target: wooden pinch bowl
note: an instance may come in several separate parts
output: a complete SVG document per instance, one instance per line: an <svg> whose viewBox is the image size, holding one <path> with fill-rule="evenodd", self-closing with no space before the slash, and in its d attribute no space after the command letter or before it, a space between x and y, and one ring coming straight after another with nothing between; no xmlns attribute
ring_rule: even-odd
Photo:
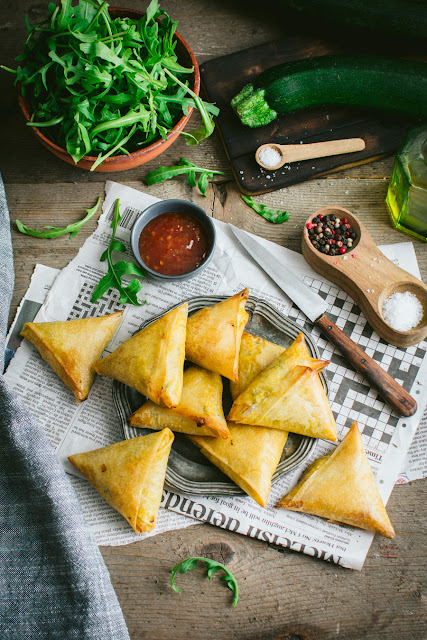
<svg viewBox="0 0 427 640"><path fill-rule="evenodd" d="M186 125L194 109L190 106L187 116L183 115L167 135L166 139L160 138L151 144L127 155L118 155L106 158L94 171L101 172L110 172L121 171L134 168L150 161L165 151L177 138ZM190 81L189 86L198 96L200 89L200 74L198 65L194 54L187 43L176 31L174 37L177 42L175 50L180 64L186 67L194 67L193 75L189 75ZM93 156L84 156L77 164L66 150L52 141L39 129L31 126L32 131L39 140L49 151L62 160L72 165L83 169L90 170L97 157ZM140 19L145 13L137 10L109 7L110 16L114 19L118 17L127 17L133 19ZM31 106L27 99L19 94L18 103L26 121L29 122L31 118Z"/></svg>
<svg viewBox="0 0 427 640"><path fill-rule="evenodd" d="M357 217L348 210L338 206L328 206L315 211L308 219L304 227L302 246L302 252L309 265L317 272L328 279L348 293L359 306L369 323L382 339L395 346L404 348L420 343L427 335L427 288L424 283L390 261L377 247L369 233ZM320 214L327 215L334 214L339 218L347 218L353 230L357 235L352 247L346 254L335 256L324 254L313 247L308 234L307 223ZM382 315L384 301L391 295L397 293L409 292L415 295L423 306L423 316L421 322L411 330L405 331L396 330L386 323Z"/></svg>

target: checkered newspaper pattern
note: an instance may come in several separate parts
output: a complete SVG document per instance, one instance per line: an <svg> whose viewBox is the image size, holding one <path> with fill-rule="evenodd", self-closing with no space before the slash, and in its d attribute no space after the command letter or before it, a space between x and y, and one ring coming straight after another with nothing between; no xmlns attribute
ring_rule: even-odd
<svg viewBox="0 0 427 640"><path fill-rule="evenodd" d="M345 360L270 280L238 244L226 224L215 221L218 237L217 247L213 260L197 278L176 285L145 282L142 292L148 303L141 307L120 306L118 294L111 290L94 305L90 301L94 287L104 272L99 258L109 242L113 206L116 198L120 198L121 221L117 236L129 249L129 231L137 215L156 199L146 194L112 182L106 182L106 197L98 228L85 243L71 263L57 275L54 270L38 269L11 331L9 347L17 351L5 375L9 383L37 416L58 456L72 477L86 516L100 544L124 544L140 538L129 527L77 473L67 460L68 455L106 445L123 439L122 427L113 405L110 379L98 376L87 401L76 407L73 397L30 344L24 342L18 347L18 335L30 306L32 315L38 310L36 321L51 321L102 315L124 308L124 321L108 347L109 353L137 330L144 320L183 300L199 295L230 295L248 285L251 295L266 300L309 332L318 346L321 357L332 360L327 371L330 388L329 398L336 420L340 441L345 436L353 420L357 420L372 468L383 500L387 500L395 483L427 475L427 466L420 463L426 437L422 427L420 443L414 440L415 452L404 460L426 405L427 367L427 342L405 350L392 347L379 338L366 322L359 309L347 294L311 270L300 255L262 239L261 243L277 257L286 263L330 304L329 314L332 320L417 398L419 409L411 418L399 419L360 375L347 367ZM313 516L275 509L274 505L298 480L304 469L300 468L283 478L273 486L267 508L262 510L250 497L190 496L165 488L157 528L151 535L202 521L352 568L361 569L373 537L371 533L327 522ZM383 252L415 275L419 274L411 242L383 247ZM314 456L318 458L336 445L319 440ZM409 461L399 477L398 471Z"/></svg>

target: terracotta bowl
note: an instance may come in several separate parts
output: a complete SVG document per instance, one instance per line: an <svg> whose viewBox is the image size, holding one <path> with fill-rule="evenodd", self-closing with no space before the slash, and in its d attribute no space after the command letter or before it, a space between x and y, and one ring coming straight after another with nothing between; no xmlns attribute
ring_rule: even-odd
<svg viewBox="0 0 427 640"><path fill-rule="evenodd" d="M127 155L120 155L107 158L94 170L98 172L112 172L130 169L148 162L158 156L172 144L186 125L194 108L190 107L188 111L188 115L181 118L167 135L167 140L161 138L149 145ZM180 64L186 67L194 67L194 71L190 77L190 87L198 96L200 89L200 74L198 65L192 50L181 36L176 31L174 36L177 42L176 53ZM74 166L89 170L97 158L92 156L85 156L76 164L68 152L47 138L41 130L35 127L31 127L34 134L46 148L59 158ZM110 7L109 12L112 18L121 17L127 17L138 20L145 13L135 10ZM29 102L19 94L18 99L20 108L27 122L31 119L31 108Z"/></svg>

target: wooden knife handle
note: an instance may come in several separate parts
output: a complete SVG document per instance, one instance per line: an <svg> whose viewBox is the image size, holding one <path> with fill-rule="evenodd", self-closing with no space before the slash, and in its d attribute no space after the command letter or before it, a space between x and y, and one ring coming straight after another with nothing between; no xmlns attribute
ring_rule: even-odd
<svg viewBox="0 0 427 640"><path fill-rule="evenodd" d="M365 376L371 385L376 388L382 397L399 415L406 416L410 416L414 414L417 409L417 404L413 397L372 359L342 331L326 316L322 315L315 323L332 344L336 346L349 361L356 370Z"/></svg>

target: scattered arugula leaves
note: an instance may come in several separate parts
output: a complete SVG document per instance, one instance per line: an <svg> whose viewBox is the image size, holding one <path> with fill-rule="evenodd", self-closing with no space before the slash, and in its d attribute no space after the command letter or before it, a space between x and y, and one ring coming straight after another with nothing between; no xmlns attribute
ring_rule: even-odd
<svg viewBox="0 0 427 640"><path fill-rule="evenodd" d="M202 557L190 557L180 562L172 569L171 584L172 588L179 594L182 590L174 584L174 579L177 572L184 574L188 571L194 569L198 561L204 562L208 570L206 575L210 579L217 572L221 570L226 574L221 578L232 591L234 595L232 606L235 607L238 600L238 587L236 579L232 573L223 565L211 559Z"/></svg>
<svg viewBox="0 0 427 640"><path fill-rule="evenodd" d="M186 142L192 145L209 136L214 128L213 115L220 113L218 108L203 101L189 86L189 76L194 68L185 68L179 63L175 50L177 41L174 35L178 25L159 6L158 0L152 0L144 16L137 20L119 17L114 19L110 16L108 3L100 0L80 0L73 6L71 0L62 0L60 6L49 2L47 17L31 28L27 25L28 35L23 47L23 53L15 59L19 64L16 70L2 65L3 69L14 74L24 96L29 100L32 111L32 119L28 126L43 127L50 140L66 149L76 163L85 155L98 156L92 170L111 155L128 154L161 138L166 139L167 135L183 115L187 115L190 107L198 109L204 122L195 132L185 132Z"/></svg>
<svg viewBox="0 0 427 640"><path fill-rule="evenodd" d="M76 236L81 227L93 217L97 211L101 200L100 196L93 208L86 210L87 215L80 221L70 224L63 228L58 228L50 226L44 226L45 231L37 229L34 230L30 229L18 220L16 220L16 224L20 232L27 235L39 238L53 239L66 234L70 233L70 239Z"/></svg>
<svg viewBox="0 0 427 640"><path fill-rule="evenodd" d="M213 177L214 175L225 175L223 172L195 166L195 164L183 157L181 157L177 165L169 167L160 166L157 170L151 171L144 176L147 185L152 185L175 177L183 174L187 175L190 186L196 187L196 173L200 173L197 185L202 195L206 197L206 190L208 183Z"/></svg>
<svg viewBox="0 0 427 640"><path fill-rule="evenodd" d="M127 303L140 306L146 303L138 301L137 294L142 287L142 283L135 278L130 281L127 286L123 286L121 278L125 275L135 275L145 279L145 273L136 263L129 263L124 260L114 263L112 259L113 251L125 252L126 248L123 243L115 239L117 228L121 218L119 211L119 198L115 202L114 214L111 226L113 230L109 246L99 260L108 262L108 271L106 275L101 278L93 293L91 300L93 304L111 288L116 288L120 294L120 303L123 304Z"/></svg>
<svg viewBox="0 0 427 640"><path fill-rule="evenodd" d="M241 193L241 197L245 203L249 205L254 211L263 217L270 222L275 223L275 224L284 222L289 219L289 214L285 211L276 210L270 209L265 205L256 203L251 196L246 196Z"/></svg>

